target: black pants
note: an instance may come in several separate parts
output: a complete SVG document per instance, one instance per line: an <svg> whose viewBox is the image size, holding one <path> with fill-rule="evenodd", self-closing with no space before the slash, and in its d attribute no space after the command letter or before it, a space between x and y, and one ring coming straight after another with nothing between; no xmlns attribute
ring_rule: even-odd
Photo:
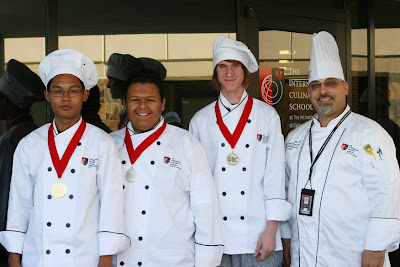
<svg viewBox="0 0 400 267"><path fill-rule="evenodd" d="M400 267L400 248L398 249L397 250L390 253L389 252L389 256L390 262L392 267Z"/></svg>

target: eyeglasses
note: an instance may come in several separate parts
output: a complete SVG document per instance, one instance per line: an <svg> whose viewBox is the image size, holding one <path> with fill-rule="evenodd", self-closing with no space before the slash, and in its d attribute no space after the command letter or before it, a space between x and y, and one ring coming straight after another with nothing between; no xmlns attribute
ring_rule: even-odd
<svg viewBox="0 0 400 267"><path fill-rule="evenodd" d="M67 91L61 90L49 90L50 94L55 97L61 97L66 93L71 97L75 97L80 96L84 89L80 90L71 90Z"/></svg>
<svg viewBox="0 0 400 267"><path fill-rule="evenodd" d="M309 84L310 88L313 89L320 89L322 84L326 87L329 88L335 88L339 83L343 83L345 81L335 80L326 80L326 81L322 83L318 82L313 82Z"/></svg>

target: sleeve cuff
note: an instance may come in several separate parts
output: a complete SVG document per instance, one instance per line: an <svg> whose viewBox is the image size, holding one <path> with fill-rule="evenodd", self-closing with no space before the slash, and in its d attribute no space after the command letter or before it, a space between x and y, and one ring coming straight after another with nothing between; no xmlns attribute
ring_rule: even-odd
<svg viewBox="0 0 400 267"><path fill-rule="evenodd" d="M0 234L0 242L6 250L10 253L15 253L22 254L23 246L26 234L23 232L13 231L5 230L7 231L2 231Z"/></svg>
<svg viewBox="0 0 400 267"><path fill-rule="evenodd" d="M399 247L400 237L400 220L396 218L372 218L369 224L367 233L365 249L373 251L384 251L391 252L395 250Z"/></svg>
<svg viewBox="0 0 400 267"><path fill-rule="evenodd" d="M219 266L221 262L223 251L224 246L222 245L204 245L195 243L195 266L198 267L202 267Z"/></svg>
<svg viewBox="0 0 400 267"><path fill-rule="evenodd" d="M292 211L292 204L291 204L285 200L281 199L272 199L270 200L266 200L265 203L265 207L266 217L267 221L273 220L274 221L286 221L290 219Z"/></svg>
<svg viewBox="0 0 400 267"><path fill-rule="evenodd" d="M290 225L288 221L282 221L279 223L279 227L281 238L286 239L291 239L291 229Z"/></svg>
<svg viewBox="0 0 400 267"><path fill-rule="evenodd" d="M107 232L99 232L99 255L102 256L110 255L114 255L125 250L130 247L130 238L125 235L121 233Z"/></svg>

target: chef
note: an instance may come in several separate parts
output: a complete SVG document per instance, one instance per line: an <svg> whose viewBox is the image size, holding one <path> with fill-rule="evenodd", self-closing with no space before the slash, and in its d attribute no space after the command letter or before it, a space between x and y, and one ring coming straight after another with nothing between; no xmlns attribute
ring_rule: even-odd
<svg viewBox="0 0 400 267"><path fill-rule="evenodd" d="M165 106L165 99L163 95L162 81L157 74L149 70L132 75L128 80L126 94L124 102L130 122L122 129L111 134L116 142L120 155L124 181L124 200L125 224L127 228L127 234L132 238L132 246L124 252L117 255L116 266L149 266L153 267L200 266L218 266L221 260L223 247L221 235L221 220L218 207L218 201L212 177L204 151L200 143L187 131L171 125L166 124L161 114Z"/></svg>
<svg viewBox="0 0 400 267"><path fill-rule="evenodd" d="M252 52L242 43L222 35L214 42L213 55L214 72L212 82L220 94L218 100L205 107L194 115L190 123L190 130L200 141L205 149L213 173L219 199L225 239L224 255L220 266L280 266L282 261L282 248L278 225L279 221L287 220L292 206L285 200L284 175L284 145L279 116L274 108L248 95L246 89L250 81L250 73L258 71L258 64Z"/></svg>
<svg viewBox="0 0 400 267"><path fill-rule="evenodd" d="M38 128L29 112L33 103L44 100L43 92L45 88L38 75L33 72L24 64L12 58L7 64L5 72L0 81L0 119L7 120L7 127L6 131L0 138L0 231L6 230L6 224L8 205L9 193L11 178L13 155L18 144L21 139L34 130ZM1 246L0 253L1 257L0 266L6 266L8 261L8 252Z"/></svg>
<svg viewBox="0 0 400 267"><path fill-rule="evenodd" d="M14 156L7 224L6 230L1 233L0 240L2 244L10 253L10 266L20 266L20 258L22 253L22 266L111 266L112 255L129 247L129 238L123 234L124 230L121 171L117 149L112 139L104 131L83 121L80 114L82 103L87 100L89 89L96 85L98 77L95 65L86 55L71 49L62 49L54 52L45 57L39 65L40 76L47 89L44 93L46 100L50 103L54 116L53 122L45 125L34 131L20 141Z"/></svg>
<svg viewBox="0 0 400 267"><path fill-rule="evenodd" d="M289 222L291 229L283 230L282 236L286 239L291 237L291 266L390 266L387 253L398 248L400 237L400 176L393 141L384 129L375 122L351 111L346 102L349 86L344 77L337 45L332 35L326 32L314 33L309 70L309 81L308 92L316 113L313 119L298 127L289 134L286 141L286 167L288 183L288 201L293 204L292 216Z"/></svg>

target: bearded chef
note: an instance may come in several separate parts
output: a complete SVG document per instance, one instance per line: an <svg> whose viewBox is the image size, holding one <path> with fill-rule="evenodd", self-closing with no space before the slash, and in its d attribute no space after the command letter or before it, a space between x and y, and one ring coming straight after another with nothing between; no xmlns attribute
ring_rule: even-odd
<svg viewBox="0 0 400 267"><path fill-rule="evenodd" d="M21 140L15 152L10 193L8 217L6 231L2 232L0 241L10 253L10 266L20 266L20 258L22 253L22 266L111 266L112 255L128 247L129 239L123 234L124 230L121 170L117 149L111 137L97 127L85 123L80 114L82 103L88 99L89 91L97 82L97 70L92 60L80 52L70 49L62 49L54 52L45 57L39 65L40 76L47 89L44 94L54 113L54 121L34 131Z"/></svg>
<svg viewBox="0 0 400 267"><path fill-rule="evenodd" d="M144 70L131 76L128 80L124 102L129 120L126 127L111 134L117 144L121 160L124 180L125 223L128 235L132 238L132 246L124 252L117 255L115 265L120 266L145 266L156 267L163 266L167 267L186 266L218 266L222 256L221 219L219 214L218 201L208 162L201 144L187 131L166 123L161 114L165 106L165 100L163 93L162 81L157 73L148 70Z"/></svg>
<svg viewBox="0 0 400 267"><path fill-rule="evenodd" d="M398 248L400 237L400 176L393 141L384 129L375 122L351 111L346 102L349 86L344 77L337 45L332 35L327 32L314 33L309 70L309 81L308 92L316 113L313 119L300 126L291 132L286 141L286 167L288 182L288 201L293 204L292 216L289 222L290 228L283 231L283 238L291 238L291 266L390 266L387 253Z"/></svg>
<svg viewBox="0 0 400 267"><path fill-rule="evenodd" d="M224 255L220 266L280 266L282 261L282 247L278 225L279 221L287 220L291 209L290 204L285 200L284 177L284 145L279 116L274 108L248 95L246 89L250 81L250 73L258 71L258 64L252 52L242 43L222 35L214 42L213 57L214 72L212 82L220 92L218 100L205 107L194 115L190 123L190 130L200 141L205 149L213 173L219 199L225 239Z"/></svg>

